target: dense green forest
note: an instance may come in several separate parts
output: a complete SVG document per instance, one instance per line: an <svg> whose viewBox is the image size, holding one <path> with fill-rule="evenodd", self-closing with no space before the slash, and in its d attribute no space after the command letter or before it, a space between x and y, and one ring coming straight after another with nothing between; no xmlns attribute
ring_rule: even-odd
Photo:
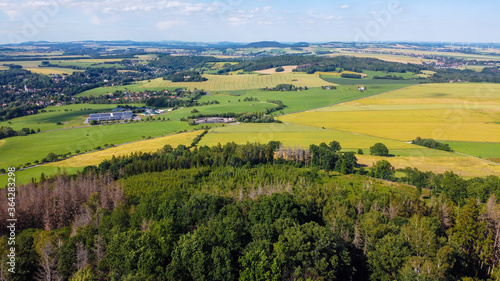
<svg viewBox="0 0 500 281"><path fill-rule="evenodd" d="M424 175L430 176L431 192L400 183L384 181L362 175L354 154L342 152L340 144L334 141L304 150L287 151L278 143L237 145L230 143L213 147L165 147L158 152L135 154L106 161L77 175L62 174L18 187L17 203L16 274L6 272L7 236L0 238L2 257L1 276L8 276L9 280L494 280L499 278L500 205L497 201L500 190L500 179L494 176L465 180L450 172L440 175L427 174L408 168L404 181L411 182ZM2 235L7 235L5 207L0 210ZM6 189L1 189L2 196L6 197Z"/></svg>

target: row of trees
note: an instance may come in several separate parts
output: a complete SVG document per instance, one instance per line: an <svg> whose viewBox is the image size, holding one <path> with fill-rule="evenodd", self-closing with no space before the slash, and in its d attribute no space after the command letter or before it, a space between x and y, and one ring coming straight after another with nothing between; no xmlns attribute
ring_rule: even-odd
<svg viewBox="0 0 500 281"><path fill-rule="evenodd" d="M36 133L34 129L24 128L23 127L20 131L16 131L10 127L8 127L0 126L0 139L2 139L15 136L25 136L29 134L34 134ZM40 132L40 130L38 127L37 132Z"/></svg>
<svg viewBox="0 0 500 281"><path fill-rule="evenodd" d="M413 139L411 143L414 144L421 146L425 146L426 147L444 151L453 152L453 149L447 144L441 143L432 139L423 139L419 137L417 137L414 141Z"/></svg>

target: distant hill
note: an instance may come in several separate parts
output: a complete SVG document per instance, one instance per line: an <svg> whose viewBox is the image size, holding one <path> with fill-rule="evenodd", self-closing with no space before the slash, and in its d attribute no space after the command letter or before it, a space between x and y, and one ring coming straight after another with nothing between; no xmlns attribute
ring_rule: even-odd
<svg viewBox="0 0 500 281"><path fill-rule="evenodd" d="M297 42L299 43L295 43L290 46L294 47L309 47L310 45L309 43L305 42Z"/></svg>
<svg viewBox="0 0 500 281"><path fill-rule="evenodd" d="M261 48L272 47L276 47L280 48L289 47L289 45L281 43L274 41L261 41L259 42L255 42L244 45L241 47L256 48Z"/></svg>
<svg viewBox="0 0 500 281"><path fill-rule="evenodd" d="M249 47L258 48L275 47L279 48L294 47L308 47L309 43L304 42L300 42L292 44L288 44L282 43L275 41L261 41L259 42L255 42L244 45L241 47L246 47L251 48Z"/></svg>

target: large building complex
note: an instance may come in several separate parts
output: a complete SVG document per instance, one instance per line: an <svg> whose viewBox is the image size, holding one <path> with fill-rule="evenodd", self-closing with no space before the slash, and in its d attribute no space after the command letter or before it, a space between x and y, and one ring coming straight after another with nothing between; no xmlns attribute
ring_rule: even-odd
<svg viewBox="0 0 500 281"><path fill-rule="evenodd" d="M90 115L89 119L88 117L88 122L93 121L109 121L124 120L128 120L132 119L133 115L132 111L126 111L122 112L103 113L91 114Z"/></svg>

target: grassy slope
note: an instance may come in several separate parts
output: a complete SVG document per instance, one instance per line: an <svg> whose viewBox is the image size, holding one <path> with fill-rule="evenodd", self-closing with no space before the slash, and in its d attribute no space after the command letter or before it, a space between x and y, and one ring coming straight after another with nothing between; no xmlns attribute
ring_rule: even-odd
<svg viewBox="0 0 500 281"><path fill-rule="evenodd" d="M103 112L107 112L117 107L117 105L109 104L71 104L73 105L59 106L52 106L45 108L47 112L13 119L8 121L0 122L0 126L12 127L15 130L19 130L26 127L36 131L38 127L43 131L56 129L76 127L79 126L85 126L83 123L90 113ZM129 105L142 106L144 104L131 104ZM62 122L64 125L56 125L57 122Z"/></svg>
<svg viewBox="0 0 500 281"><path fill-rule="evenodd" d="M442 142L449 144L451 148L455 151L470 155L477 157L488 158L500 158L500 143L476 142L466 142L446 141Z"/></svg>
<svg viewBox="0 0 500 281"><path fill-rule="evenodd" d="M178 109L171 112L167 112L163 117L173 119L178 119L198 114L218 114L232 112L232 113L253 112L261 112L268 108L273 108L277 106L274 104L261 101L256 102L244 101L239 102L235 101L235 102L217 104L191 107ZM196 109L200 112L196 113L191 113L192 109Z"/></svg>
<svg viewBox="0 0 500 281"><path fill-rule="evenodd" d="M264 91L255 90L243 91L234 91L218 93L214 93L211 95L203 96L199 101L217 100L222 104L228 103L228 101L235 102L242 100L246 97L256 97L259 101L274 100L281 100L286 106L283 111L286 113L290 113L322 107L339 103L353 100L370 96L390 91L404 87L409 85L399 85L374 85L369 87L367 91L361 92L356 87L350 86L337 86L337 90L323 90L320 88L311 88L307 91L293 92L286 92Z"/></svg>
<svg viewBox="0 0 500 281"><path fill-rule="evenodd" d="M56 174L59 172L75 173L82 170L85 166L92 165L99 165L104 159L110 159L114 156L121 156L140 151L145 152L153 152L158 150L167 144L170 144L173 148L180 144L189 145L195 137L201 133L201 131L193 131L195 132L190 132L161 137L149 140L138 141L136 142L80 155L58 162L49 163L44 165L16 172L16 180L18 184L26 183L30 182L32 178L38 179L43 172L47 176ZM6 181L6 175L0 177L0 186L3 186Z"/></svg>
<svg viewBox="0 0 500 281"><path fill-rule="evenodd" d="M91 150L98 146L102 146L105 144L118 144L140 140L144 137L155 137L169 134L186 129L190 130L196 128L195 126L189 126L187 122L171 121L169 122L154 122L125 124L89 127L55 131L48 132L25 136L16 137L0 140L0 167L5 168L9 166L23 165L28 162L32 163L36 160L40 160L45 157L51 152L58 154L63 154L69 152L73 153L77 150L84 151Z"/></svg>
<svg viewBox="0 0 500 281"><path fill-rule="evenodd" d="M363 79L347 78L342 78L336 75L321 75L321 78L326 81L332 83L342 85L369 85L392 84L418 84L422 82L426 80L417 80L419 79L411 80L399 80L381 79L361 78ZM371 87L367 87L368 89ZM384 75L386 74L381 74Z"/></svg>

